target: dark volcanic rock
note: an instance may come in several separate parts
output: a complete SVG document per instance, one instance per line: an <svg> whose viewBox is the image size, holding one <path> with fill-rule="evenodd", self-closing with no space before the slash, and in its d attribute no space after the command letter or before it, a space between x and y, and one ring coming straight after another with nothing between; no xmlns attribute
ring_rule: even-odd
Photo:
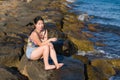
<svg viewBox="0 0 120 80"><path fill-rule="evenodd" d="M31 80L37 79L35 80L85 80L84 72L84 68L83 63L80 62L80 61L72 59L73 58L64 57L59 55L58 57L59 61L58 59L59 62L64 62L65 65L60 69L58 70L53 70L45 71L44 69L44 65L42 61L43 60L33 61L29 61L26 57L25 55L24 55L20 63L19 69L21 72L23 74L27 76L29 76L27 77Z"/></svg>
<svg viewBox="0 0 120 80"><path fill-rule="evenodd" d="M4 66L1 66L0 64L0 80L28 80L28 78L21 74L20 73L16 68L12 68Z"/></svg>

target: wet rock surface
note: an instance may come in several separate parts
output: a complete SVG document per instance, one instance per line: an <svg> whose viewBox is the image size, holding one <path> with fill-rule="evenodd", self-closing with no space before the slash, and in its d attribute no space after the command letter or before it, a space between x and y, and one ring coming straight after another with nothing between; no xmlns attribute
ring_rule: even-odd
<svg viewBox="0 0 120 80"><path fill-rule="evenodd" d="M94 50L93 45L93 43L86 38L91 37L95 37L88 33L85 33L81 30L87 27L90 31L96 32L96 25L98 28L98 25L94 24L86 24L85 22L77 20L77 16L75 14L68 12L69 8L69 7L66 6L66 0L14 0L0 0L0 80L6 80L10 79L11 80L108 80L108 78L116 73L115 69L120 69L119 60L114 59L111 60L92 58L92 60L90 59L86 56L79 56L75 55L72 59L70 55L76 54L78 50L89 51ZM45 25L48 30L49 34L49 37L58 37L58 42L54 43L57 54L59 54L58 57L59 61L64 63L65 64L61 69L57 70L55 70L45 71L43 61L40 60L36 61L30 61L26 58L25 54L27 39L29 34L33 28L33 18L39 15L43 17L45 21ZM65 56L69 56L70 57L65 57ZM106 67L108 68L106 71Z"/></svg>
<svg viewBox="0 0 120 80"><path fill-rule="evenodd" d="M45 68L44 67L43 60L33 61L28 60L25 55L24 55L21 60L20 64L19 69L21 72L23 74L27 76L29 76L27 77L31 80L37 79L35 80L83 80L85 79L84 72L84 66L82 62L78 60L73 59L69 57L65 57L60 55L58 55L58 61L60 62L64 62L65 65L60 69L56 70L57 69L47 71L43 69ZM50 62L52 64L53 64L51 60Z"/></svg>

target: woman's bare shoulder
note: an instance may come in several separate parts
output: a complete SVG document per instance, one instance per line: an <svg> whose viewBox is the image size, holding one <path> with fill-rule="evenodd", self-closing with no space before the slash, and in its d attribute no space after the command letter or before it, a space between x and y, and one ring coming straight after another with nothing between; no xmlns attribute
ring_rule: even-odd
<svg viewBox="0 0 120 80"><path fill-rule="evenodd" d="M31 37L33 37L37 36L37 33L34 31L33 31L30 36Z"/></svg>

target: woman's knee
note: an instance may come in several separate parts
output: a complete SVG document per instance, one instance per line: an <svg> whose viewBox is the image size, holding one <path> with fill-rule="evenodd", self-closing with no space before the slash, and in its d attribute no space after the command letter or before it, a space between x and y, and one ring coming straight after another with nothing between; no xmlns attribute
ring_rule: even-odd
<svg viewBox="0 0 120 80"><path fill-rule="evenodd" d="M48 44L50 48L53 48L54 47L52 43L50 43Z"/></svg>
<svg viewBox="0 0 120 80"><path fill-rule="evenodd" d="M49 50L49 46L47 45L45 45L43 46L44 50Z"/></svg>

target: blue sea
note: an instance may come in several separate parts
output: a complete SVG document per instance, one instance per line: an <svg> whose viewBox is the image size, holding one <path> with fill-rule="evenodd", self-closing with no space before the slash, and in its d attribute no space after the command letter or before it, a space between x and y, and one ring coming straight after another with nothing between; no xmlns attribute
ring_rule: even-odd
<svg viewBox="0 0 120 80"><path fill-rule="evenodd" d="M104 51L104 54L106 54L106 57L111 58L120 58L120 0L88 0L90 1L86 0L66 0L72 2L73 2L71 6L73 8L72 11L73 12L78 14L82 12L82 13L86 13L90 16L92 16L94 17L90 19L89 22L94 23L102 24L101 25L101 31L99 32L91 32L95 37L96 38L90 39L90 40L94 42L101 42L107 46L102 47L96 46L95 45L95 49L99 50Z"/></svg>
<svg viewBox="0 0 120 80"><path fill-rule="evenodd" d="M104 54L106 54L107 59L108 58L120 58L120 0L66 0L72 2L72 4L70 5L73 9L72 8L72 12L77 13L77 15L82 13L86 13L90 16L94 16L88 21L92 23L97 23L101 25L100 29L102 30L98 32L90 32L96 37L94 38L89 39L94 42L97 42L98 41L103 43L107 45L103 47L95 46L96 51L97 50L101 50ZM116 75L116 76L111 78L110 80L120 80L120 75Z"/></svg>
<svg viewBox="0 0 120 80"><path fill-rule="evenodd" d="M83 12L87 12L89 15L93 15L95 18L91 20L92 22L97 23L109 25L119 26L120 28L120 0L88 0L90 1L86 0L76 0L75 2L76 6L74 8L75 10L79 10Z"/></svg>

